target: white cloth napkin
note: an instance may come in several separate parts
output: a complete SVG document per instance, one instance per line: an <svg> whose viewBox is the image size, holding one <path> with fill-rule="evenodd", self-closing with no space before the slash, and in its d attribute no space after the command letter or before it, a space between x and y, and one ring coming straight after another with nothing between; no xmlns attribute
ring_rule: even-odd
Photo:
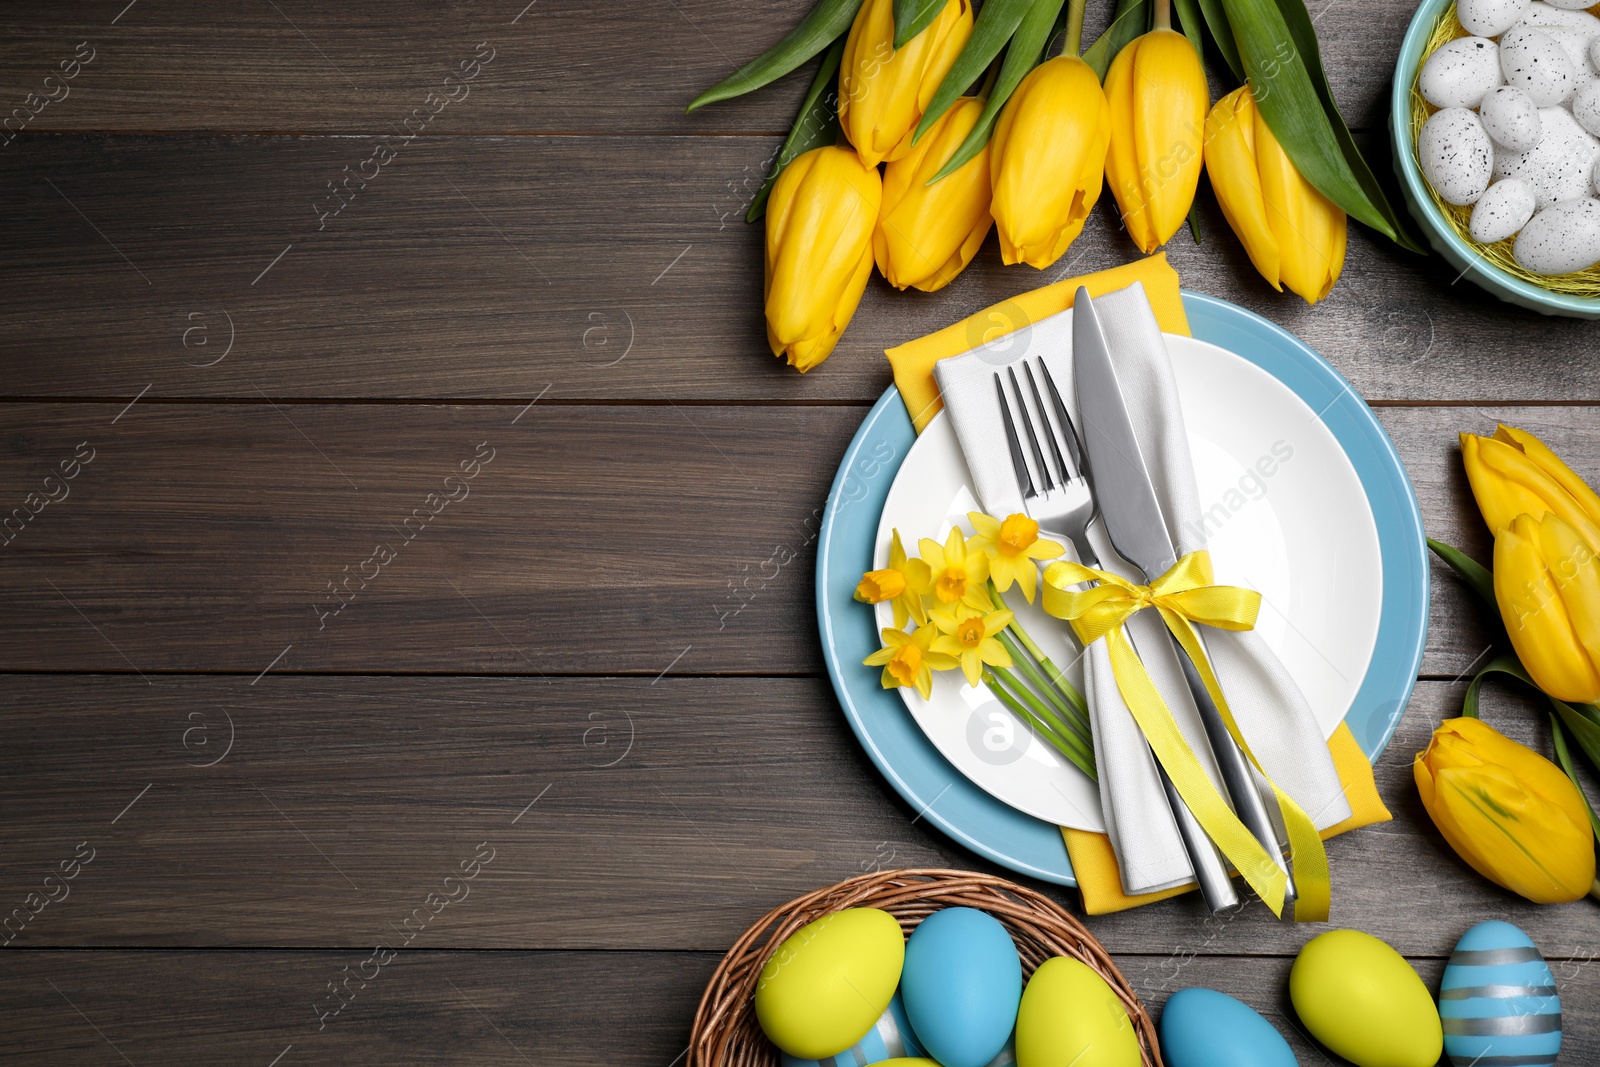
<svg viewBox="0 0 1600 1067"><path fill-rule="evenodd" d="M1352 815L1322 732L1301 691L1257 633L1202 628L1215 670L1241 731L1268 775L1324 829ZM1194 881L1194 875L1160 785L1153 755L1116 688L1105 641L1098 641L1084 657L1085 694L1090 705L1103 815L1128 895L1151 892ZM1206 547L1191 454L1168 350L1141 283L1094 300L1144 455L1180 555ZM1044 358L1071 414L1078 418L1072 358L1072 313L1070 309L935 364L934 373L985 510L999 517L1024 510L1002 423L993 373L1022 360ZM1130 633L1182 733L1215 783L1221 783L1194 703L1158 613L1145 610L1129 621ZM1089 533L1103 568L1135 580L1142 578L1117 557L1098 521ZM1029 394L1027 402L1036 428L1041 418Z"/></svg>

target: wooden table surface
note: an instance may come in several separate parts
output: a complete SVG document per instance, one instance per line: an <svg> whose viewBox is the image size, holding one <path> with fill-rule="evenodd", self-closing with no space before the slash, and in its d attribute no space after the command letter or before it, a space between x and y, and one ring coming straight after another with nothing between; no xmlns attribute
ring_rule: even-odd
<svg viewBox="0 0 1600 1067"><path fill-rule="evenodd" d="M0 9L0 99L16 107L75 56L79 73L0 153L0 509L12 516L1 555L0 913L11 914L0 959L0 1059L25 1064L671 1064L683 1052L695 1003L722 950L760 913L801 892L886 865L994 869L917 818L861 753L825 680L812 607L814 531L835 467L858 422L890 381L881 350L1045 282L1134 257L1107 203L1055 268L1001 268L994 242L941 294L895 293L876 278L832 360L801 378L769 356L761 325L761 230L740 219L810 77L805 70L756 95L685 117L685 101L787 30L804 0L331 4L99 0ZM1507 421L1540 434L1592 482L1600 482L1600 361L1594 326L1521 312L1353 225L1344 278L1317 308L1262 284L1204 193L1201 246L1180 235L1169 251L1187 286L1257 310L1318 348L1371 403L1406 461L1431 534L1486 556L1453 436ZM1488 632L1452 577L1435 573L1429 643L1414 701L1376 772L1395 821L1333 841L1334 920L1389 940L1434 983L1458 934L1487 917L1520 923L1551 960L1566 1009L1566 1064L1600 1061L1600 913L1592 901L1539 909L1490 886L1449 852L1416 800L1409 760L1458 702ZM1259 905L1223 922L1185 898L1089 922L1154 1010L1177 988L1203 984L1244 997L1284 1030L1306 1065L1327 1060L1298 1030L1284 989L1291 958L1315 929L1277 923ZM1383 116L1408 5L1375 0L1311 0L1334 90L1380 174L1390 167ZM1495 723L1547 751L1549 732L1533 704L1496 692ZM478 64L467 95L440 103L462 61ZM354 199L334 200L332 182L377 169ZM41 906L42 878L61 868L78 873ZM444 878L476 869L465 897Z"/></svg>

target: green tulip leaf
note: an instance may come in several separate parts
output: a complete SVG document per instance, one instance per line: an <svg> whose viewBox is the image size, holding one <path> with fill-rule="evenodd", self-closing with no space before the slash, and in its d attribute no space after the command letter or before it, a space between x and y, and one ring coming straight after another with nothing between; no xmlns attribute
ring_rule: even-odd
<svg viewBox="0 0 1600 1067"><path fill-rule="evenodd" d="M1301 175L1349 215L1412 251L1424 251L1405 231L1360 153L1327 88L1313 26L1302 0L1222 0L1255 99L1264 119Z"/></svg>
<svg viewBox="0 0 1600 1067"><path fill-rule="evenodd" d="M794 29L769 50L696 98L686 110L690 112L708 104L737 97L759 88L789 73L820 53L849 29L863 0L818 0L818 2Z"/></svg>
<svg viewBox="0 0 1600 1067"><path fill-rule="evenodd" d="M1498 605L1494 593L1492 572L1457 549L1428 537L1427 546L1456 572L1498 616Z"/></svg>
<svg viewBox="0 0 1600 1067"><path fill-rule="evenodd" d="M1090 48L1084 51L1081 58L1092 68L1103 83L1112 61L1122 48L1145 32L1150 16L1151 0L1120 0L1116 13L1111 23Z"/></svg>
<svg viewBox="0 0 1600 1067"><path fill-rule="evenodd" d="M927 184L932 185L959 169L979 153L988 142L1001 109L1017 86L1040 62L1065 0L1035 0L1019 25L1007 50L996 81L973 128L951 157Z"/></svg>
<svg viewBox="0 0 1600 1067"><path fill-rule="evenodd" d="M747 224L763 217L772 186L781 172L793 159L810 150L836 142L838 129L837 112L837 94L826 91L834 84L840 67L846 39L841 35L826 52L788 135L770 171L746 215Z"/></svg>
<svg viewBox="0 0 1600 1067"><path fill-rule="evenodd" d="M928 27L945 7L947 0L894 0L893 7L894 37L894 48L898 50Z"/></svg>
<svg viewBox="0 0 1600 1067"><path fill-rule="evenodd" d="M1014 34L1037 0L987 0L980 10L971 35L962 51L936 91L913 134L913 145L980 76Z"/></svg>
<svg viewBox="0 0 1600 1067"><path fill-rule="evenodd" d="M1572 734L1581 748L1592 763L1600 768L1600 725L1583 715L1577 708L1550 696L1550 701L1562 723Z"/></svg>
<svg viewBox="0 0 1600 1067"><path fill-rule="evenodd" d="M1232 26L1222 5L1222 0L1197 0L1213 41L1236 81L1242 83L1246 78Z"/></svg>
<svg viewBox="0 0 1600 1067"><path fill-rule="evenodd" d="M1196 5L1196 0L1173 0L1173 4L1177 11L1183 32L1189 39L1197 54L1203 57L1202 20Z"/></svg>
<svg viewBox="0 0 1600 1067"><path fill-rule="evenodd" d="M1536 685L1514 653L1502 653L1475 675L1468 687L1463 702L1462 713L1464 717L1479 718L1479 695L1482 684L1486 677L1492 674L1505 674L1515 678L1537 691Z"/></svg>
<svg viewBox="0 0 1600 1067"><path fill-rule="evenodd" d="M1552 737L1557 761L1583 798L1593 832L1600 839L1600 820L1575 769L1565 738L1565 733L1561 721L1556 714L1551 714Z"/></svg>

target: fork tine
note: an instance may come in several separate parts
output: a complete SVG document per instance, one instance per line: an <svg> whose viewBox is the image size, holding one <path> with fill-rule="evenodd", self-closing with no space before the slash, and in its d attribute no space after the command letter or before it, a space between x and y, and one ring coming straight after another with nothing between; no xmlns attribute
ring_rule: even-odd
<svg viewBox="0 0 1600 1067"><path fill-rule="evenodd" d="M1024 375L1027 379L1043 425L1044 435L1063 486L1072 480L1072 470L1068 466L1058 442L1058 435L1051 423L1044 400L1030 366L1024 361Z"/></svg>
<svg viewBox="0 0 1600 1067"><path fill-rule="evenodd" d="M1085 469L1077 432L1047 365L1041 358L1040 367L1056 414L1061 426L1071 458L1073 469L1067 479L1085 477Z"/></svg>
<svg viewBox="0 0 1600 1067"><path fill-rule="evenodd" d="M1012 390L1016 393L1019 417L1027 436L1033 457L1039 468L1043 488L1047 493L1055 488L1055 484L1044 458L1019 382L1013 366L1008 368L1008 373L1011 380Z"/></svg>
<svg viewBox="0 0 1600 1067"><path fill-rule="evenodd" d="M994 375L994 382L997 390L1003 422L1010 453L1019 486L1025 501L1037 496L1013 421L1008 400L1003 385L1001 376L997 371Z"/></svg>

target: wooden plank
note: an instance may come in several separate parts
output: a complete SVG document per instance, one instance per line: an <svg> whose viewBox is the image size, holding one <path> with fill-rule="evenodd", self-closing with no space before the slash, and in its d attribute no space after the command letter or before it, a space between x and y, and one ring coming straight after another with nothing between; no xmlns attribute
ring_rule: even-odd
<svg viewBox="0 0 1600 1067"><path fill-rule="evenodd" d="M372 962L370 946L342 953L265 951L12 952L0 977L0 994L11 1009L0 1016L0 1036L10 1064L71 1063L85 1067L223 1062L292 1067L322 1063L402 1063L414 1065L633 1065L663 1067L684 1050L697 1001L718 957L714 954L475 952L401 951L380 968ZM339 986L347 1004L337 1016L321 1016L337 1003L329 986Z"/></svg>
<svg viewBox="0 0 1600 1067"><path fill-rule="evenodd" d="M0 1019L9 1061L18 1064L106 1064L174 1062L211 1063L215 1048L226 1046L233 1062L267 1064L280 1054L282 1067L321 1062L521 1065L525 1063L659 1067L683 1052L697 1001L717 958L716 954L641 953L413 952L399 954L363 988L351 978L348 1006L319 1030L314 1006L328 983L360 972L364 954L303 951L106 951L87 953L20 951L0 976L0 994L14 1009ZM1286 996L1289 957L1172 957L1119 955L1115 961L1155 1015L1173 991L1193 986L1218 989L1251 1004L1284 1035L1302 1063L1334 1062L1305 1032ZM1551 960L1563 1003L1563 1062L1593 1063L1600 1051L1600 968L1583 960ZM1429 988L1437 989L1443 960L1411 959Z"/></svg>
<svg viewBox="0 0 1600 1067"><path fill-rule="evenodd" d="M996 869L932 829L875 771L846 726L826 682L812 679L495 679L351 677L165 677L148 687L134 677L11 676L4 687L7 730L0 798L9 833L0 868L9 950L44 947L360 947L403 935L414 948L722 949L769 907L874 867L919 866ZM1334 923L1369 930L1409 954L1443 957L1464 928L1489 917L1518 922L1554 958L1600 950L1600 917L1591 906L1534 907L1486 883L1450 852L1418 803L1409 765L1437 721L1458 711L1462 686L1424 682L1377 774L1395 821L1337 838L1329 847L1335 879ZM1220 926L1190 897L1087 922L1116 953L1292 955L1309 934L1254 906ZM1488 701L1490 722L1548 753L1548 726L1531 705L1495 690ZM93 850L56 903L27 902L50 872ZM444 881L480 854L489 857L468 886ZM10 918L17 907L38 909L33 919ZM1051 890L1076 910L1076 893Z"/></svg>
<svg viewBox="0 0 1600 1067"><path fill-rule="evenodd" d="M95 49L94 60L67 84L68 94L39 112L29 128L47 130L243 130L339 132L386 129L408 114L483 41L496 51L469 96L447 112L449 132L605 131L610 132L786 131L810 74L808 69L763 92L689 116L682 113L691 98L779 40L808 9L806 0L756 5L717 0L575 8L510 0L491 12L463 1L334 8L301 1L221 12L196 0L124 8L126 0L102 0L82 8L7 11L0 24L0 99L21 106L29 92L62 96L58 83L42 82L85 40ZM1388 86L1410 10L1376 0L1312 1L1328 76L1352 126L1383 127ZM1093 4L1086 15L1088 41L1110 19L1110 4Z"/></svg>
<svg viewBox="0 0 1600 1067"><path fill-rule="evenodd" d="M363 188L357 176L339 200L328 187L373 159L373 138L234 138L26 137L0 154L0 207L8 221L0 263L0 377L8 396L176 397L371 397L529 399L707 399L871 402L890 381L881 351L1046 282L1134 259L1107 197L1076 246L1051 271L1001 267L994 240L954 284L937 294L897 293L876 278L833 358L802 378L768 352L761 311L762 230L739 221L772 138L425 137L404 148ZM1167 250L1189 286L1252 309L1304 337L1372 400L1600 400L1600 364L1586 323L1545 317L1488 299L1440 261L1404 254L1353 227L1346 273L1328 300L1313 308L1291 294L1276 294L1254 273L1207 193L1202 198L1203 246L1180 234Z"/></svg>
<svg viewBox="0 0 1600 1067"><path fill-rule="evenodd" d="M813 541L839 457L863 413L855 407L608 406L280 405L254 404L32 403L0 406L0 477L7 525L0 581L9 609L0 619L0 670L243 671L329 670L494 673L656 673L676 661L679 672L819 673L813 602ZM1415 480L1428 532L1487 560L1489 550L1454 450L1457 430L1491 431L1497 417L1544 435L1590 481L1600 485L1592 407L1379 408ZM1448 573L1437 575L1425 675L1455 676L1479 659L1488 642L1482 614ZM75 455L93 454L72 481L44 480ZM459 476L481 447L493 460L469 483Z"/></svg>

